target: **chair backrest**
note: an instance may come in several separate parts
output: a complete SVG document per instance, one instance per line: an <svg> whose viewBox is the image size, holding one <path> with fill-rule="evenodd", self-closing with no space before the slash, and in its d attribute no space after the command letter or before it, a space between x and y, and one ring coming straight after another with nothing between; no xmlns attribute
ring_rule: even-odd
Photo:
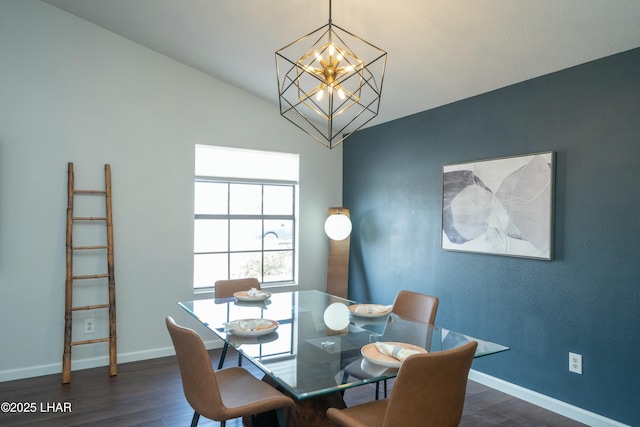
<svg viewBox="0 0 640 427"><path fill-rule="evenodd" d="M401 317L428 324L434 324L439 301L437 297L405 290L401 290L397 294L394 301L392 311L396 314Z"/></svg>
<svg viewBox="0 0 640 427"><path fill-rule="evenodd" d="M235 292L243 291L247 291L252 288L261 289L260 282L255 278L244 278L240 279L219 280L214 283L214 298L231 298Z"/></svg>
<svg viewBox="0 0 640 427"><path fill-rule="evenodd" d="M197 412L209 418L221 420L225 418L225 410L218 387L216 378L209 355L199 335L193 330L177 325L172 317L168 316L165 321L174 346L179 365L185 397L192 408Z"/></svg>
<svg viewBox="0 0 640 427"><path fill-rule="evenodd" d="M401 426L406 427L457 427L461 419L464 405L468 375L477 346L477 342L471 341L463 346L450 350L410 356L403 363L399 371L389 399L382 426L387 427Z"/></svg>

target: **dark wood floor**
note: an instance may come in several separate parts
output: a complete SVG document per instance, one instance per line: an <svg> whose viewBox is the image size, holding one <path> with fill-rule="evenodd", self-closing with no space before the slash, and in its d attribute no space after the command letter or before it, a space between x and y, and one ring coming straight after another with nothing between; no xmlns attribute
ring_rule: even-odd
<svg viewBox="0 0 640 427"><path fill-rule="evenodd" d="M103 426L176 427L189 426L193 412L186 401L182 392L180 376L175 356L118 365L118 376L109 378L107 368L97 368L72 372L72 384L62 385L60 374L0 383L0 402L13 402L31 409L35 409L35 413L4 413L4 405L0 418L0 426ZM471 381L468 385L464 413L460 426L558 426L565 427L584 426L579 423ZM371 384L345 391L346 405L352 405L373 399L374 389ZM231 366L237 363L237 356L230 351L224 365ZM201 418L199 427L218 426L216 422ZM242 425L240 419L227 422L227 427L238 427ZM261 373L249 363L242 364L256 375ZM218 361L220 350L210 352L213 361ZM65 403L71 403L71 412L55 412L64 409Z"/></svg>

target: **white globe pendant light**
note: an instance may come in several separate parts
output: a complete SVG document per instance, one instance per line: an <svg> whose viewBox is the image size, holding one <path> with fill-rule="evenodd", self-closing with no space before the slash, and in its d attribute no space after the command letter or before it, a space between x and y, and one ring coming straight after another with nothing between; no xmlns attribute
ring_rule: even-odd
<svg viewBox="0 0 640 427"><path fill-rule="evenodd" d="M350 219L347 215L340 213L331 214L326 220L324 227L327 236L333 240L337 240L338 241L343 240L349 236L352 229L352 225Z"/></svg>

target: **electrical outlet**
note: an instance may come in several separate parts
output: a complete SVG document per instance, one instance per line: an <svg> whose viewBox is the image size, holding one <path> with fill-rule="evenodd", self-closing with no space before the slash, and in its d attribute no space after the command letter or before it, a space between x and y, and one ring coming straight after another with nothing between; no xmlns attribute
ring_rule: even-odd
<svg viewBox="0 0 640 427"><path fill-rule="evenodd" d="M93 334L94 332L94 319L85 319L84 328L84 333L87 334Z"/></svg>
<svg viewBox="0 0 640 427"><path fill-rule="evenodd" d="M572 372L579 374L582 374L582 355L570 352L569 355L569 371Z"/></svg>

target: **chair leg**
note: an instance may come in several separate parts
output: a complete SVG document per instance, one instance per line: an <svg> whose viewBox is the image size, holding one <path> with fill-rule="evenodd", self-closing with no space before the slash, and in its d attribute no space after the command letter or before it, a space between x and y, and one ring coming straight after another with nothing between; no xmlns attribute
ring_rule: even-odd
<svg viewBox="0 0 640 427"><path fill-rule="evenodd" d="M242 366L242 354L240 353L238 353L238 366Z"/></svg>
<svg viewBox="0 0 640 427"><path fill-rule="evenodd" d="M200 414L194 411L194 413L191 424L191 427L196 427L198 423L200 415Z"/></svg>
<svg viewBox="0 0 640 427"><path fill-rule="evenodd" d="M278 427L286 427L286 420L284 414L284 410L283 408L280 408L276 409L277 420L278 422Z"/></svg>
<svg viewBox="0 0 640 427"><path fill-rule="evenodd" d="M376 385L375 396L375 400L379 400L379 381L375 383Z"/></svg>
<svg viewBox="0 0 640 427"><path fill-rule="evenodd" d="M226 355L228 347L228 343L226 342L225 342L223 347L218 366L218 369L221 369L223 365Z"/></svg>
<svg viewBox="0 0 640 427"><path fill-rule="evenodd" d="M387 381L385 378L384 383L384 398L386 399L388 397L387 394Z"/></svg>

